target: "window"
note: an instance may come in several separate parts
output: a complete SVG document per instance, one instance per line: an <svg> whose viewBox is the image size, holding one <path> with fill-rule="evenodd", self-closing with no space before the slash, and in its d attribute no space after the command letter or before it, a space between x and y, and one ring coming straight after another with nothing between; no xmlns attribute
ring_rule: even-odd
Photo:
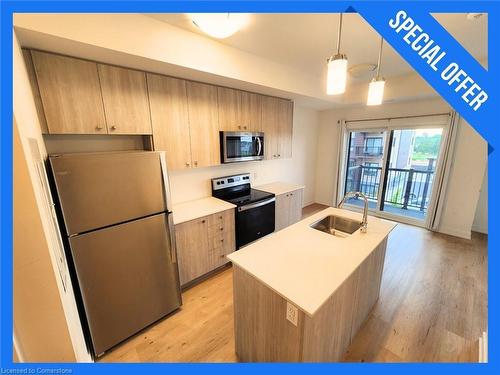
<svg viewBox="0 0 500 375"><path fill-rule="evenodd" d="M368 154L373 154L378 155L383 153L383 146L382 148L383 142L383 138L381 137L371 137L365 139L364 152Z"/></svg>

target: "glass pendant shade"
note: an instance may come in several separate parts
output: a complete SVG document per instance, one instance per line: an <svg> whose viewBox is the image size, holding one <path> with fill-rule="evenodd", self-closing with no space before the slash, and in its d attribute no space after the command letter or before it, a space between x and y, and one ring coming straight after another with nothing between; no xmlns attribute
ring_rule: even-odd
<svg viewBox="0 0 500 375"><path fill-rule="evenodd" d="M369 87L367 102L367 105L371 106L375 105L379 105L382 104L384 94L385 80L383 79L374 79L370 82Z"/></svg>
<svg viewBox="0 0 500 375"><path fill-rule="evenodd" d="M347 73L347 69L348 61L346 56L341 54L342 55L337 55L328 59L327 84L327 95L336 95L344 93L346 88Z"/></svg>

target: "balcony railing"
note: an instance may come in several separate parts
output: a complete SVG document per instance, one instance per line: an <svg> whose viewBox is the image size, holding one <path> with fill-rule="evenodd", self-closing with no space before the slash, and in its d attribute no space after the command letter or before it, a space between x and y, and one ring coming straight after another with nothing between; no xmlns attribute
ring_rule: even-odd
<svg viewBox="0 0 500 375"><path fill-rule="evenodd" d="M355 146L355 155L359 156L360 155L375 156L382 155L384 150L383 147L379 146L373 146L369 147L365 146Z"/></svg>
<svg viewBox="0 0 500 375"><path fill-rule="evenodd" d="M411 169L390 168L387 172L386 187L383 202L398 206L402 209L406 209L410 208L417 209L423 212L427 209L430 193L430 188L433 181L434 174L434 170L421 170ZM382 167L377 167L355 166L349 168L347 178L346 191L359 191L363 193L371 200L377 200L377 196L381 179Z"/></svg>

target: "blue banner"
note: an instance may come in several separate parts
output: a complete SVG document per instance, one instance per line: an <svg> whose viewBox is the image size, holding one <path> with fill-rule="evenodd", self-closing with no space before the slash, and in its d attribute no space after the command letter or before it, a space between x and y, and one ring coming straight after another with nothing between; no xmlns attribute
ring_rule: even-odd
<svg viewBox="0 0 500 375"><path fill-rule="evenodd" d="M355 9L438 93L445 100L495 148L497 144L498 132L490 123L493 116L494 106L492 98L492 87L488 71L442 27L440 23L417 2L385 3L379 7L370 2L355 4Z"/></svg>

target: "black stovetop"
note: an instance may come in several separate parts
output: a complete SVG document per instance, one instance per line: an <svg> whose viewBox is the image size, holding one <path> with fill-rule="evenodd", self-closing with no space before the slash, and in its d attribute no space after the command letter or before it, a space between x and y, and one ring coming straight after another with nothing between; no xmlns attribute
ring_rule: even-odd
<svg viewBox="0 0 500 375"><path fill-rule="evenodd" d="M234 194L223 197L219 198L237 206L240 206L264 200L275 196L274 194L256 189L250 188L250 189L237 193L239 194Z"/></svg>

